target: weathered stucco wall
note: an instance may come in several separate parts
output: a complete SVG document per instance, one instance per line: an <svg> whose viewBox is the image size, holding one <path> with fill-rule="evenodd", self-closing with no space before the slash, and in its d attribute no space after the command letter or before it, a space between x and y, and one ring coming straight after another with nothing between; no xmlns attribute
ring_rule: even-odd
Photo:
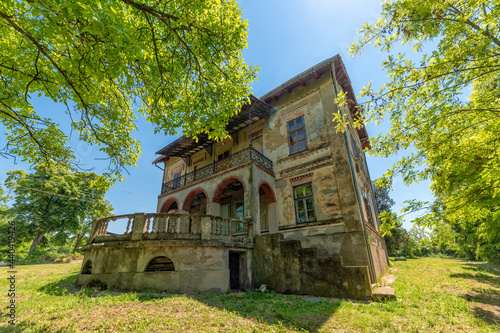
<svg viewBox="0 0 500 333"><path fill-rule="evenodd" d="M229 251L234 250L240 252L245 260L252 260L248 249L226 247L217 242L189 241L183 241L169 240L168 242L162 241L131 241L113 245L97 246L93 249L85 250L84 265L89 259L92 263L92 274L79 274L77 282L80 285L85 285L92 281L99 281L111 289L140 290L146 289L167 291L176 293L181 292L211 291L226 292L229 288ZM162 256L169 258L174 263L175 271L155 272L146 272L146 267L153 258ZM251 288L251 276L245 267L251 264L245 262L240 279L243 287Z"/></svg>
<svg viewBox="0 0 500 333"><path fill-rule="evenodd" d="M298 240L281 240L280 234L258 236L255 240L254 261L255 286L266 284L270 289L284 293L305 294L330 297L340 297L366 299L371 296L371 288L368 267L364 266L344 266L341 256L321 256L317 248L303 248Z"/></svg>
<svg viewBox="0 0 500 333"><path fill-rule="evenodd" d="M316 220L321 221L334 219L340 217L344 219L347 231L358 231L362 230L361 218L356 199L344 134L336 132L332 114L336 111L334 87L330 73L325 73L322 77L295 89L290 93L286 93L278 99L270 102L277 112L270 116L266 123L268 129L264 131L264 141L268 157L275 162L276 183L279 211L278 217L280 226L288 226L296 224L295 207L292 187L301 184L299 177L304 177L304 182L312 182L314 195ZM308 150L290 155L288 140L287 123L300 116L304 116ZM312 179L306 179L310 175Z"/></svg>
<svg viewBox="0 0 500 333"><path fill-rule="evenodd" d="M351 143L346 140L345 133L337 133L332 113L337 112L337 106L334 102L336 95L332 74L327 72L319 79L299 87L288 93L283 93L280 98L271 102L277 112L270 117L267 123L270 130L264 132L266 151L275 163L276 179L276 190L279 209L278 218L281 232L287 232L297 224L293 187L310 182L313 186L315 223L333 221L341 218L343 225L342 233L326 236L322 242L313 237L307 237L304 232L294 231L294 236L283 235L288 239L300 239L303 247L314 247L331 255L341 256L347 265L360 265L372 267L376 276L380 276L380 271L385 269L386 262L384 248L379 246L370 255L368 241L364 232L363 221L368 221L367 213L371 215L375 221L374 228L378 230L378 226L368 172L362 159L358 166L350 154L347 145ZM288 141L287 122L301 116L304 116L308 150L291 155L289 149ZM362 198L358 201L356 189L361 196L364 190L372 207L366 207ZM362 152L359 136L353 131L354 144ZM345 108L344 113L352 120L350 112ZM308 229L308 223L302 223L301 227ZM373 256L373 266L369 261Z"/></svg>
<svg viewBox="0 0 500 333"><path fill-rule="evenodd" d="M327 225L319 227L324 231L323 232L314 234L305 234L308 228L304 228L301 233L293 236L288 236L286 232L284 235L285 239L300 241L302 248L317 248L320 254L326 256L337 256L343 258L343 263L348 266L369 266L368 252L365 249L365 239L363 231L355 232L336 232L329 233L328 229L332 229L336 225Z"/></svg>

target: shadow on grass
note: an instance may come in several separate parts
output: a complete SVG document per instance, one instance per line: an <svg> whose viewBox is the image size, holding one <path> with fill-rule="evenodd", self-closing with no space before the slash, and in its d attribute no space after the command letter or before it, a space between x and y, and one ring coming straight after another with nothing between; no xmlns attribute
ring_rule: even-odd
<svg viewBox="0 0 500 333"><path fill-rule="evenodd" d="M500 278L500 267L497 265L490 263L486 262L482 262L468 261L463 260L463 267L468 270L479 271L485 271L491 274L498 275L498 278Z"/></svg>
<svg viewBox="0 0 500 333"><path fill-rule="evenodd" d="M46 293L52 295L61 296L69 294L75 294L81 291L81 287L76 285L76 280L79 273L75 273L59 280L52 282L41 287L37 289L37 291Z"/></svg>
<svg viewBox="0 0 500 333"><path fill-rule="evenodd" d="M475 316L490 324L500 324L500 270L493 264L482 262L476 262L464 261L462 266L464 269L473 272L449 274L453 278L468 279L490 286L487 288L481 287L477 288L473 288L473 291L465 293L461 297L472 303L472 311Z"/></svg>
<svg viewBox="0 0 500 333"><path fill-rule="evenodd" d="M496 294L486 294L473 292L469 292L462 296L469 301L474 303L474 306L472 310L475 316L491 324L500 324L500 295Z"/></svg>
<svg viewBox="0 0 500 333"><path fill-rule="evenodd" d="M189 295L179 295L148 291L138 293L126 291L112 291L95 288L81 287L76 285L76 278L78 274L74 274L67 277L42 286L37 291L57 296L75 295L82 297L114 297L125 296L124 300L136 299L142 302L149 302L158 299L188 296L191 299L222 311L234 313L241 317L282 327L313 332L318 331L324 324L337 310L341 305L341 300L332 300L314 297L305 297L270 293L250 292L238 294L218 295L212 293Z"/></svg>
<svg viewBox="0 0 500 333"><path fill-rule="evenodd" d="M313 332L318 331L324 324L337 310L342 305L340 300L334 301L312 297L303 297L270 293L248 292L242 295L202 296L195 297L195 299L209 306L214 307L220 310L237 313L241 317L257 319L257 321L264 322L269 324Z"/></svg>
<svg viewBox="0 0 500 333"><path fill-rule="evenodd" d="M480 283L486 284L496 289L496 288L500 289L500 270L494 265L489 263L481 262L475 262L465 261L462 265L463 268L468 271L472 271L473 272L460 273L456 273L450 274L450 277L455 278L467 279L474 280Z"/></svg>
<svg viewBox="0 0 500 333"><path fill-rule="evenodd" d="M35 326L33 322L27 321L16 321L15 325L9 325L4 327L0 327L0 331L3 333L19 333L27 331L28 329L32 330L35 329L36 325ZM67 329L66 328L62 328L57 330L52 329L50 326L46 326L48 327L36 328L35 332L41 332L62 333L66 333Z"/></svg>

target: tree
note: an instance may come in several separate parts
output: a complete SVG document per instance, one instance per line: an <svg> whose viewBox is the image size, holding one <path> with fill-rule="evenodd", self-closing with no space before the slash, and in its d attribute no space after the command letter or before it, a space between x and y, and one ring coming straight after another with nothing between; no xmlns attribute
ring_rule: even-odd
<svg viewBox="0 0 500 333"><path fill-rule="evenodd" d="M88 207L84 214L77 217L80 219L79 224L78 230L74 233L75 237L74 236L75 243L73 249L73 254L77 251L82 242L91 230L91 225L94 220L107 216L110 216L113 208L109 202L105 200L99 200L93 205Z"/></svg>
<svg viewBox="0 0 500 333"><path fill-rule="evenodd" d="M377 184L376 180L374 184L374 191L375 203L379 212L381 213L385 211L391 211L391 207L395 204L395 202L389 195L389 190L390 192L389 186L383 186L377 185Z"/></svg>
<svg viewBox="0 0 500 333"><path fill-rule="evenodd" d="M46 234L51 235L53 240L60 245L66 243L72 235L82 233L88 221L102 215L109 215L112 209L111 205L104 198L107 187L107 182L105 178L94 173L80 172L71 173L64 167L52 165L50 167L43 165L38 165L33 174L28 174L23 170L9 171L5 184L15 199L9 211L16 222L16 238L22 241L31 240L32 244L28 256L35 250Z"/></svg>
<svg viewBox="0 0 500 333"><path fill-rule="evenodd" d="M98 0L76 1L44 0L3 0L0 4L0 120L6 130L7 145L1 154L5 156L12 154L21 156L35 166L41 157L45 164L54 161L67 164L75 158L68 144L68 137L51 118L34 109L32 97L42 95L66 106L71 129L79 134L79 139L97 146L110 160L110 175L117 175L127 166L135 165L140 151L139 143L130 136L135 128L133 107L139 98L139 112L155 125L155 131L162 131L167 134L176 134L176 129L182 127L183 133L191 136L208 132L210 137L225 137L225 125L230 117L239 111L249 94L249 84L255 77L257 67L245 65L241 51L246 45L247 23L241 19L241 12L235 0L177 0Z"/></svg>
<svg viewBox="0 0 500 333"><path fill-rule="evenodd" d="M401 254L409 245L409 234L403 227L402 218L393 212L391 208L396 202L389 196L389 186L381 186L377 180L373 183L375 202L379 216L382 223L380 230L385 239L388 254L396 255L397 254Z"/></svg>
<svg viewBox="0 0 500 333"><path fill-rule="evenodd" d="M0 183L0 253L7 254L9 249L8 247L9 243L9 235L10 237L9 228L10 227L9 223L8 205L7 207L8 196L6 196L3 188ZM0 261L4 261L3 258Z"/></svg>
<svg viewBox="0 0 500 333"><path fill-rule="evenodd" d="M370 153L377 156L388 157L409 148L413 149L411 155L402 157L384 176L382 183L389 184L393 176L399 173L408 185L427 179L431 181L431 190L439 202L441 214L450 222L478 224L477 230L486 236L494 230L500 230L500 206L498 200L500 193L500 135L500 39L500 7L497 0L465 0L461 1L439 0L394 0L384 2L382 6L382 16L375 24L364 24L361 32L364 37L351 47L352 54L360 53L369 42L389 54L383 65L390 81L376 91L369 85L362 89L361 96L367 100L360 111L367 121L378 121L389 120L391 124L390 132L371 140L372 148ZM414 61L404 53L393 54L393 48L400 45L422 53L420 61ZM432 207L413 202L410 208ZM440 223L439 219L426 217L420 220ZM361 126L361 116L355 126Z"/></svg>

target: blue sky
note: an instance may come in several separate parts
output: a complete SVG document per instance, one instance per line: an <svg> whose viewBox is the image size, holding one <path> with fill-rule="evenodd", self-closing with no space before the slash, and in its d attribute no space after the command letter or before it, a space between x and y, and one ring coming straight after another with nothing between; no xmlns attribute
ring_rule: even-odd
<svg viewBox="0 0 500 333"><path fill-rule="evenodd" d="M252 92L259 97L301 72L338 53L342 57L356 93L360 91L362 86L372 81L375 88L386 82L386 75L382 72L380 64L387 57L374 49L368 49L361 55L352 58L347 53L350 44L358 38L357 32L363 23L377 21L380 11L380 3L375 0L266 0L238 0L249 26L248 47L243 53L246 61L259 66L258 80L252 83ZM155 152L176 138L153 133L153 127L142 118L137 121L138 130L134 136L141 141L142 153L136 168L130 168L124 183L118 183L107 193L107 198L115 208L114 214L125 214L137 212L154 212L156 208L156 197L160 193L162 172L151 164L155 157ZM391 195L397 203L394 209L398 212L404 200L414 199L431 200L428 183L407 188L400 179L396 179ZM98 148L76 141L71 143L78 158L88 168L95 167L94 171L101 173L107 164L93 159ZM36 110L53 115L53 119L65 121L64 107L45 99L36 99L34 106ZM368 156L368 163L372 179L379 178L398 158L382 159ZM30 168L27 163L0 158L0 181L5 180L5 172L9 170ZM388 130L387 125L377 126L368 123L367 128L370 137ZM407 215L404 227L410 229L413 215ZM4 146L3 137L0 137L0 147Z"/></svg>

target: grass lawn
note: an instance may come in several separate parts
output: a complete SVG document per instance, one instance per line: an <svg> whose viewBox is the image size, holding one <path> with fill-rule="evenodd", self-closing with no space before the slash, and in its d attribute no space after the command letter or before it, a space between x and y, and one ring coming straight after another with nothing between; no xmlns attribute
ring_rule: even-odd
<svg viewBox="0 0 500 333"><path fill-rule="evenodd" d="M397 277L393 285L398 300L379 303L366 303L347 300L332 300L253 292L242 295L202 295L180 296L145 293L98 292L87 289L78 290L73 283L80 268L80 263L16 266L17 322L15 326L8 325L7 308L9 300L7 294L9 287L7 268L0 268L0 332L78 332L87 331L110 332L158 332L165 331L212 332L286 332L303 331L326 332L334 331L347 332L500 332L500 267L487 263L435 258L424 258L392 263L393 267L387 272Z"/></svg>

